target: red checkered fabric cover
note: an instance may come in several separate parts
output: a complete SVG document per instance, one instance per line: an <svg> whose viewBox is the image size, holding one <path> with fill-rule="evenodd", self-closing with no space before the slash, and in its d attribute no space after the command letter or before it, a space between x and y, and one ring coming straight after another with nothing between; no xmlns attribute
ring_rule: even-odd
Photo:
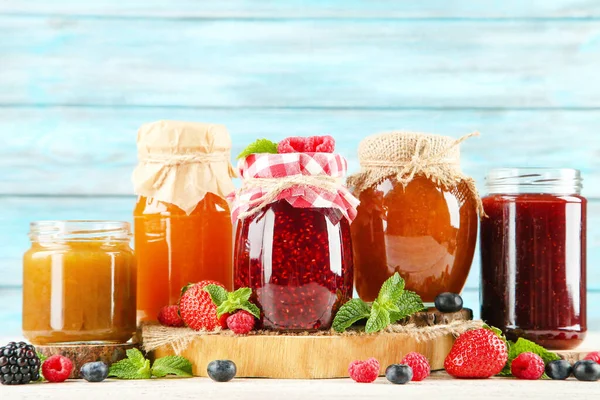
<svg viewBox="0 0 600 400"><path fill-rule="evenodd" d="M359 202L346 188L342 183L347 170L347 162L341 155L329 153L286 153L284 154L253 154L241 160L238 165L239 171L243 181L247 181L258 178L276 179L297 176L326 176L339 179L340 183L337 193L313 186L305 185L297 185L283 191L277 196L277 200L286 199L294 208L338 208L350 223L356 216L356 208ZM250 202L257 201L267 193L263 188L259 187L243 187L228 198L233 201L232 212L232 217L234 224L239 215L249 210Z"/></svg>

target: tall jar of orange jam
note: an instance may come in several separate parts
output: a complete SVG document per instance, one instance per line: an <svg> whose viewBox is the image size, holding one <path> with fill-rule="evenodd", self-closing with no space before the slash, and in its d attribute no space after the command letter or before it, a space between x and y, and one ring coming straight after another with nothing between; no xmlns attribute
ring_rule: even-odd
<svg viewBox="0 0 600 400"><path fill-rule="evenodd" d="M349 184L361 202L358 208L358 214L351 227L354 254L356 291L362 300L372 301L376 298L380 287L387 278L398 272L406 282L406 288L415 292L427 303L432 303L437 295L443 292L460 293L466 281L472 263L477 237L478 212L481 202L472 179L462 174L459 165L460 159L459 144L471 134L458 140L443 136L404 132L391 132L368 137L360 143L359 152L361 172L349 178Z"/></svg>
<svg viewBox="0 0 600 400"><path fill-rule="evenodd" d="M133 174L133 182L138 199L134 211L135 250L138 264L137 313L138 321L155 321L161 307L177 303L184 285L204 280L218 281L230 290L233 286L232 253L232 226L229 207L224 197L235 190L231 179L235 174L230 162L231 143L227 129L223 125L174 121L159 121L143 125L138 132L138 153L139 163Z"/></svg>
<svg viewBox="0 0 600 400"><path fill-rule="evenodd" d="M75 342L102 342L125 343L131 338L136 328L135 306L136 296L136 268L134 254L129 244L131 239L130 225L126 222L108 221L46 221L30 223L31 248L24 254L23 265L23 334L31 343L40 344Z"/></svg>

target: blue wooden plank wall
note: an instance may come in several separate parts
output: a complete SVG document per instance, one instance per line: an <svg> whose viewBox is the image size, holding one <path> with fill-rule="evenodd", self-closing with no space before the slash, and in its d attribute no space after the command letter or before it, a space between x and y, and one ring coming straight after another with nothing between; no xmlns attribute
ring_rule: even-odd
<svg viewBox="0 0 600 400"><path fill-rule="evenodd" d="M356 150L359 140L369 134L398 128L458 136L478 129L483 134L463 145L463 170L476 178L482 191L485 172L495 166L548 166L580 168L585 178L584 194L590 198L589 225L589 284L591 325L600 328L600 311L593 306L600 297L600 115L600 3L596 0L506 0L502 1L428 0L418 2L375 0L204 1L186 0L83 1L71 0L1 0L0 9L0 298L15 307L0 311L0 320L9 321L0 330L0 335L18 330L19 309L16 305L21 284L20 257L28 245L27 223L37 219L104 218L130 220L133 201L129 176L136 161L135 136L138 125L159 118L218 122L228 125L234 144L234 154L255 138L265 136L276 140L290 135L331 134L337 138L339 151L349 159L352 172L357 170ZM479 267L477 258L467 285L468 305L476 309Z"/></svg>

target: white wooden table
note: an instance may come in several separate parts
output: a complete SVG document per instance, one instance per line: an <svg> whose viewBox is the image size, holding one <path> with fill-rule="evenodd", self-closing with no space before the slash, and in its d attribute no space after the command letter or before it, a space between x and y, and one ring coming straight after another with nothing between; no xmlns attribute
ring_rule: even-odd
<svg viewBox="0 0 600 400"><path fill-rule="evenodd" d="M35 399L80 400L161 399L192 399L196 400L215 399L229 400L236 399L278 400L311 399L392 399L396 400L413 399L467 400L478 399L547 400L557 398L569 400L600 399L600 382L580 382L571 377L566 381L553 381L549 380L527 381L510 378L495 378L479 380L453 379L444 372L434 372L432 376L421 382L411 382L405 385L393 385L384 378L380 378L372 384L358 384L349 379L309 380L237 379L227 383L216 383L207 378L196 378L180 379L174 378L130 381L109 379L101 383L91 383L81 380L70 380L61 384L41 383L17 386L0 386L0 400ZM587 350L600 350L600 332L589 333L581 348ZM3 343L7 338L0 338Z"/></svg>

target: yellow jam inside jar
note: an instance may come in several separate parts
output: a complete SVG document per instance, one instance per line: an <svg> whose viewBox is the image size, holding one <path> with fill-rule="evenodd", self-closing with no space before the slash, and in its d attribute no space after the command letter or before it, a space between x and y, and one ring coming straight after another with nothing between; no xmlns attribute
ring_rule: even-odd
<svg viewBox="0 0 600 400"><path fill-rule="evenodd" d="M134 254L129 244L131 238L130 225L125 222L101 221L46 221L32 223L30 234L33 246L24 254L23 265L23 334L32 344L86 342L125 343L131 338L136 329L136 266Z"/></svg>

